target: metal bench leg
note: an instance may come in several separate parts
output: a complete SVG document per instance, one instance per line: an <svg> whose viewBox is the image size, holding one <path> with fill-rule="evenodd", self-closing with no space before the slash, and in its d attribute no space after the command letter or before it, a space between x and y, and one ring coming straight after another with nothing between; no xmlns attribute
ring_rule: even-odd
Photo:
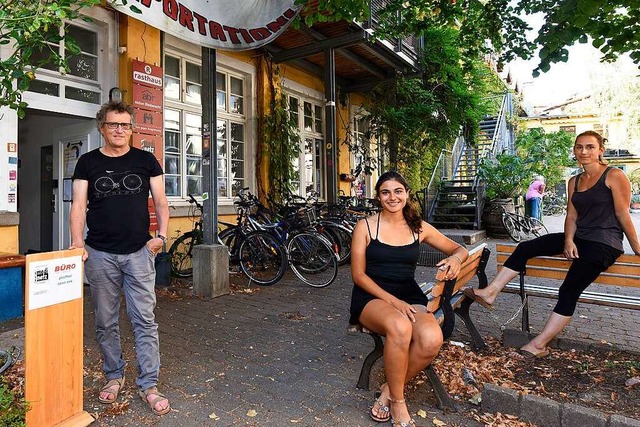
<svg viewBox="0 0 640 427"><path fill-rule="evenodd" d="M363 363L358 381L356 387L359 389L369 390L370 373L373 365L383 354L383 344L381 336L374 334L370 334L374 341L375 345L373 350L368 354Z"/></svg>
<svg viewBox="0 0 640 427"><path fill-rule="evenodd" d="M519 276L520 276L520 294L523 305L521 323L522 321L522 331L526 332L530 332L529 313L528 299L526 295L525 288L525 272L521 272Z"/></svg>
<svg viewBox="0 0 640 427"><path fill-rule="evenodd" d="M470 316L469 309L472 302L471 300L464 300L460 306L454 310L455 314L462 320L466 327L470 335L472 341L473 349L478 350L486 349L488 347L486 343L477 329Z"/></svg>
<svg viewBox="0 0 640 427"><path fill-rule="evenodd" d="M438 401L437 407L441 410L446 411L446 410L454 412L459 411L454 401L445 389L433 367L431 365L424 370L432 386Z"/></svg>

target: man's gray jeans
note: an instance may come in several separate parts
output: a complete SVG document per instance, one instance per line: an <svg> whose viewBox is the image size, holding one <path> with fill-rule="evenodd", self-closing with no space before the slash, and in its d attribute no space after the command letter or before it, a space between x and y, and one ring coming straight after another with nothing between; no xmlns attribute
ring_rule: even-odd
<svg viewBox="0 0 640 427"><path fill-rule="evenodd" d="M160 365L158 327L155 321L154 310L156 304L154 254L145 246L138 251L130 254L113 254L99 251L87 246L88 258L85 263L85 274L90 287L95 314L97 340L102 352L104 361L103 370L108 380L123 377L125 372L125 363L122 352L119 327L120 295L124 293L127 312L133 327L139 376L136 381L138 387L144 390L157 384Z"/></svg>

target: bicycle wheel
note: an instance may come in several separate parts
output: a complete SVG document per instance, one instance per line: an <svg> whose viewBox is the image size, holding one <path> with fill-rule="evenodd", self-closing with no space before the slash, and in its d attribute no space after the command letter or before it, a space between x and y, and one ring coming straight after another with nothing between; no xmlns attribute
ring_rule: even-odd
<svg viewBox="0 0 640 427"><path fill-rule="evenodd" d="M232 266L237 266L239 261L239 249L242 238L242 234L238 226L232 226L234 227L229 227L221 231L218 235L218 239L219 243L227 247L229 255L229 261L230 271ZM235 269L232 271L236 271Z"/></svg>
<svg viewBox="0 0 640 427"><path fill-rule="evenodd" d="M351 247L351 234L345 227L327 222L323 224L326 234L331 237L331 241L337 245L339 258L338 265L345 265L350 261Z"/></svg>
<svg viewBox="0 0 640 427"><path fill-rule="evenodd" d="M283 277L287 267L287 258L284 246L272 235L264 231L253 231L244 236L240 245L238 253L239 255L238 261L241 269L248 278L260 285L271 285L277 282Z"/></svg>
<svg viewBox="0 0 640 427"><path fill-rule="evenodd" d="M527 238L530 239L544 235L549 233L546 227L540 220L534 218L527 218L528 222L527 227L528 229Z"/></svg>
<svg viewBox="0 0 640 427"><path fill-rule="evenodd" d="M517 242L521 242L520 225L516 221L513 216L503 212L502 219L503 225L505 229L513 241Z"/></svg>
<svg viewBox="0 0 640 427"><path fill-rule="evenodd" d="M202 237L201 233L191 231L184 234L174 241L169 250L171 262L171 270L175 277L191 277L193 273L193 255L192 251L194 246L202 243Z"/></svg>
<svg viewBox="0 0 640 427"><path fill-rule="evenodd" d="M289 258L289 263L294 273L305 283L313 287L324 287L329 285L336 279L338 268L338 256L334 251L331 243L324 237L316 233L302 232L292 237L287 246Z"/></svg>

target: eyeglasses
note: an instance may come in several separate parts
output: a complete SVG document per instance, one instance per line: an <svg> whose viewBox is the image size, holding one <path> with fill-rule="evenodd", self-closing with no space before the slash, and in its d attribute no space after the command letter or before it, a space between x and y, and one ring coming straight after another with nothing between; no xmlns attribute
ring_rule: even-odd
<svg viewBox="0 0 640 427"><path fill-rule="evenodd" d="M109 122L104 122L104 124L107 128L111 130L115 130L119 127L120 127L124 130L131 130L132 128L132 123Z"/></svg>

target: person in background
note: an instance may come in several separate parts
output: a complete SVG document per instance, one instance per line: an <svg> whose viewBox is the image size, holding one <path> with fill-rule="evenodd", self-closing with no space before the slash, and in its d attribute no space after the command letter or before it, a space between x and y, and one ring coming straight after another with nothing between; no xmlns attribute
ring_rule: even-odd
<svg viewBox="0 0 640 427"><path fill-rule="evenodd" d="M526 193L525 197L526 211L529 216L542 221L542 199L546 187L544 176L539 175L534 177L533 181L530 185Z"/></svg>
<svg viewBox="0 0 640 427"><path fill-rule="evenodd" d="M354 284L350 312L350 324L360 324L370 330L386 337L383 357L386 381L375 395L375 401L369 415L376 422L386 422L391 419L392 425L407 426L416 424L411 418L404 397L404 387L408 381L428 366L438 353L443 341L442 331L433 314L427 311L427 298L421 290L414 277L418 259L420 242L424 242L449 255L437 264L440 269L445 270L447 279L455 278L459 273L461 264L469 257L467 250L445 236L421 219L409 202L409 188L405 179L397 172L386 172L380 176L375 187L377 198L380 202L381 212L358 222L353 233L351 266Z"/></svg>
<svg viewBox="0 0 640 427"><path fill-rule="evenodd" d="M571 320L580 296L585 289L623 253L623 233L626 237L634 253L640 256L640 243L629 212L631 189L630 181L621 169L608 167L603 157L605 148L602 136L593 131L586 131L577 136L573 149L574 155L584 171L571 178L568 184L568 204L563 233L548 234L519 244L490 284L484 289L464 288L464 294L490 310L498 294L510 281L526 268L527 259L539 256L563 254L572 263L559 290L558 301L541 333L510 356L519 360L535 357L543 357L549 354L548 343L558 335Z"/></svg>
<svg viewBox="0 0 640 427"><path fill-rule="evenodd" d="M101 403L109 404L115 402L125 383L125 361L123 357L119 329L120 296L123 292L129 318L132 322L138 370L137 384L140 397L157 416L170 412L169 400L156 389L160 365L158 328L153 311L156 304L154 259L165 241L169 218L169 210L164 188L163 169L151 153L130 146L133 124L133 108L121 102L110 102L103 105L97 114L97 126L104 139L104 146L80 156L73 175L73 199L70 216L71 248L85 248L85 274L90 287L95 314L97 340L103 356L103 369L107 382L100 391L98 398ZM148 208L149 192L152 197L158 224L158 233L155 238L149 235L150 220ZM82 238L86 222L88 229L86 241Z"/></svg>

